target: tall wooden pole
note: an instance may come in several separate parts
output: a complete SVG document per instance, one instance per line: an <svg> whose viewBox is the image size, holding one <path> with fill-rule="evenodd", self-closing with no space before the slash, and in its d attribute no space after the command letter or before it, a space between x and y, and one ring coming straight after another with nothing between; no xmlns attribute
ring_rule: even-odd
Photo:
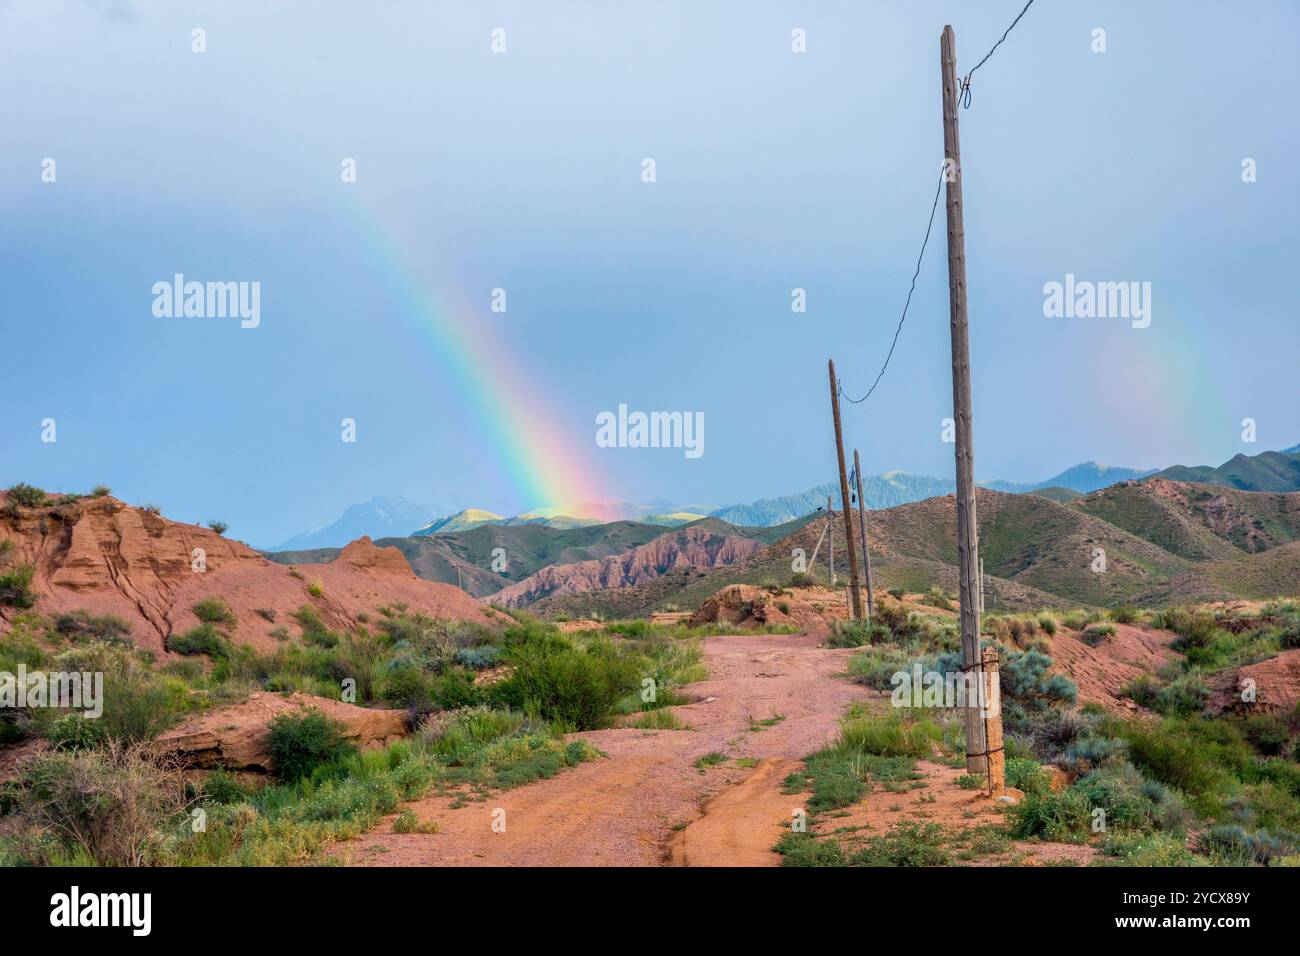
<svg viewBox="0 0 1300 956"><path fill-rule="evenodd" d="M979 624L978 536L975 511L975 489L973 473L972 409L968 332L961 165L958 120L958 89L955 64L955 37L951 26L945 26L941 36L941 59L943 115L946 186L953 394L956 435L956 504L960 597L960 626L964 669L977 671L980 683L984 687ZM967 772L986 773L988 768L985 722L978 706L966 707Z"/></svg>
<svg viewBox="0 0 1300 956"><path fill-rule="evenodd" d="M846 540L850 574L850 609L852 619L859 619L863 617L859 573L852 524L852 510L849 491L842 434L837 380L833 360L828 362L831 398L844 516Z"/></svg>
<svg viewBox="0 0 1300 956"><path fill-rule="evenodd" d="M834 589L836 585L836 581L833 546L833 521L834 513L832 507L832 498L828 496L827 504L828 522L828 557L830 588Z"/></svg>
<svg viewBox="0 0 1300 956"><path fill-rule="evenodd" d="M861 466L858 450L854 449L854 468L856 479L858 502L859 522L865 575L867 606L867 613L868 619L874 615L870 556L868 548Z"/></svg>

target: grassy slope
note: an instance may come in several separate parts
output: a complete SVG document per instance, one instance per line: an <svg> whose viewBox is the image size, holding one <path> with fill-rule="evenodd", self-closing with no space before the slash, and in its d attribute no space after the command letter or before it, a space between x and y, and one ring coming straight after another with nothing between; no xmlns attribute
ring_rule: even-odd
<svg viewBox="0 0 1300 956"><path fill-rule="evenodd" d="M1179 481L1221 485L1247 491L1288 492L1300 490L1300 454L1271 451L1255 456L1238 455L1217 468L1208 466L1173 466L1158 473L1157 477Z"/></svg>
<svg viewBox="0 0 1300 956"><path fill-rule="evenodd" d="M1076 501L1073 506L1134 534L1175 555L1195 561L1234 559L1245 552L1259 552L1300 538L1300 496L1239 491L1220 486L1143 482L1129 482L1096 492Z"/></svg>

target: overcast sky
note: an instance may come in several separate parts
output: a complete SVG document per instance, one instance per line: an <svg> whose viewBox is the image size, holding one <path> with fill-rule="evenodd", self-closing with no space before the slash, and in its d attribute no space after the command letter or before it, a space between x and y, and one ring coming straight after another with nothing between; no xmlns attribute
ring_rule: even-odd
<svg viewBox="0 0 1300 956"><path fill-rule="evenodd" d="M0 422L0 480L82 491L97 482L182 520L222 517L242 539L273 544L375 494L512 512L535 506L538 485L591 487L612 499L726 503L800 490L834 474L825 362L834 356L850 393L866 390L889 347L923 233L942 154L938 37L952 22L963 72L999 38L1022 2L443 2L157 3L0 0L0 258L4 393ZM1298 5L1287 2L1038 2L976 76L962 134L978 478L1036 480L1084 459L1134 466L1210 463L1300 442L1297 378ZM861 448L866 470L952 475L952 446L941 442L941 419L952 412L943 203L891 367L869 403L845 409L846 441ZM155 317L151 286L173 277L261 283L261 323ZM595 415L619 407L704 413L706 450L597 448ZM1150 320L1045 318L1043 286L1070 273L1080 280L1151 282ZM358 442L340 441L342 418L358 421ZM1257 421L1257 444L1241 442L1241 419ZM491 289L507 290L507 312L490 310ZM806 289L807 313L791 312L793 288ZM44 418L57 421L57 442L41 442ZM357 160L357 182L342 182L343 159ZM1243 159L1256 160L1257 182L1242 182ZM791 51L794 29L806 31L806 54ZM642 182L643 159L655 159L656 182ZM504 28L505 53L491 50L493 29ZM206 53L192 50L195 27L205 30ZM43 160L53 158L56 182L42 182Z"/></svg>

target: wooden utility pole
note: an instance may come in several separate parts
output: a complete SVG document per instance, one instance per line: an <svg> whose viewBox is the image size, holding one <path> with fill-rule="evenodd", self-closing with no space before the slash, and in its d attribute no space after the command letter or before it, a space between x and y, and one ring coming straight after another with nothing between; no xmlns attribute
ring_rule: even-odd
<svg viewBox="0 0 1300 956"><path fill-rule="evenodd" d="M861 466L858 450L854 449L854 467L857 489L859 520L865 577L867 604L867 615L869 619L874 615L870 556L868 548Z"/></svg>
<svg viewBox="0 0 1300 956"><path fill-rule="evenodd" d="M850 610L852 619L859 619L863 617L858 565L853 537L852 515L842 435L837 381L833 359L828 364L831 398L844 516L846 540L850 574Z"/></svg>
<svg viewBox="0 0 1300 956"><path fill-rule="evenodd" d="M828 520L828 556L830 587L833 591L836 585L833 545L833 521L834 513L832 509L832 498L828 496L827 504Z"/></svg>
<svg viewBox="0 0 1300 956"><path fill-rule="evenodd" d="M985 686L980 645L978 548L973 471L972 408L968 335L962 187L958 116L959 91L955 65L955 36L951 26L945 26L941 36L941 57L950 304L950 317L955 435L957 540L959 561L960 625L964 671L976 671L981 687ZM985 719L979 707L967 705L965 723L968 773L988 773L989 766Z"/></svg>

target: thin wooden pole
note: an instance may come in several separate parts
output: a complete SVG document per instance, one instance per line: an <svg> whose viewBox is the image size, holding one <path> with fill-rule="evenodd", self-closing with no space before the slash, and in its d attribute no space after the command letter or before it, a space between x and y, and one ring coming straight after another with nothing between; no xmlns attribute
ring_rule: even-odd
<svg viewBox="0 0 1300 956"><path fill-rule="evenodd" d="M833 544L833 521L834 513L832 509L832 498L828 496L827 504L828 520L828 560L830 572L829 576L831 589L835 589L836 583Z"/></svg>
<svg viewBox="0 0 1300 956"><path fill-rule="evenodd" d="M973 476L973 437L964 238L962 183L958 118L958 89L955 65L955 36L951 26L945 26L941 36L941 60L945 170L951 170L946 185L953 397L956 432L956 510L959 565L960 625L964 668L977 671L982 685L983 681L978 600L978 535L975 513L975 488ZM986 773L988 768L986 730L978 708L966 707L967 772Z"/></svg>
<svg viewBox="0 0 1300 956"><path fill-rule="evenodd" d="M859 518L862 550L864 561L867 606L867 615L869 619L874 615L870 555L868 547L861 465L858 449L854 449L854 467L857 487Z"/></svg>
<svg viewBox="0 0 1300 956"><path fill-rule="evenodd" d="M850 576L850 611L852 619L859 619L863 617L861 597L859 572L852 526L852 515L842 434L837 382L833 361L828 361L828 368L835 435L844 516L845 530Z"/></svg>

